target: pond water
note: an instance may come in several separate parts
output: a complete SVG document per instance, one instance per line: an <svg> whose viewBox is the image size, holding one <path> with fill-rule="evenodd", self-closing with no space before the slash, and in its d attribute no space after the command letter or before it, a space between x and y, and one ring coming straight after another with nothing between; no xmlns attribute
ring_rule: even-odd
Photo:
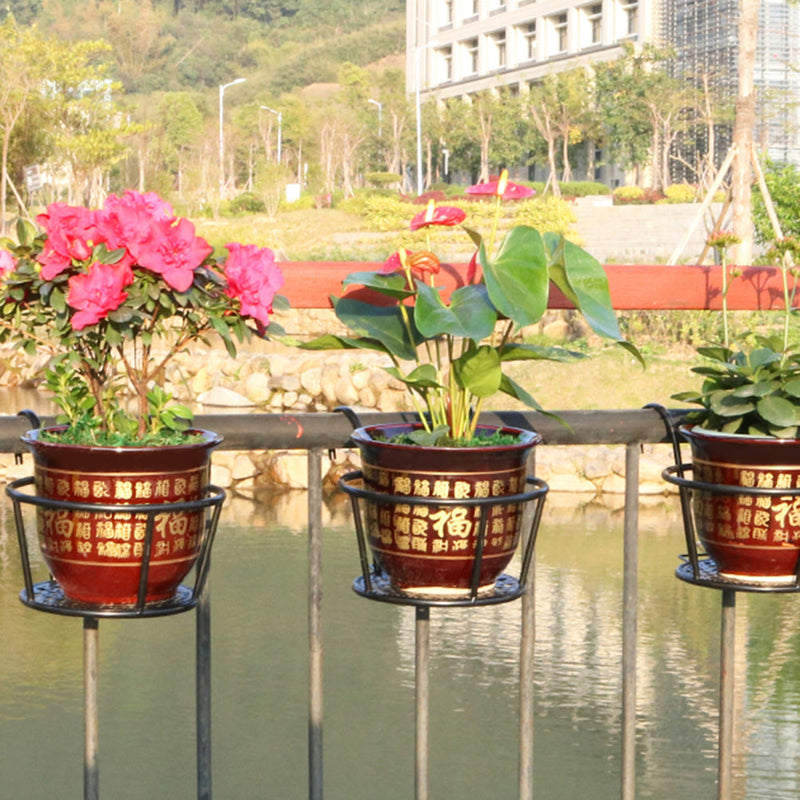
<svg viewBox="0 0 800 800"><path fill-rule="evenodd" d="M237 499L228 504L218 532L212 574L213 796L230 800L307 798L307 661L305 496L298 493L259 507ZM550 504L540 533L536 564L535 797L559 800L616 800L620 790L622 512L592 506L577 508L565 499ZM324 726L325 796L331 800L406 800L413 795L414 715L414 610L372 602L356 596L350 587L359 565L346 507L326 508L324 555L325 717ZM676 507L668 504L641 511L637 782L638 800L715 797L720 596L717 591L685 585L672 575L683 542ZM120 800L196 798L194 727L194 613L164 619L100 621L100 796ZM0 504L0 741L0 797L38 800L82 797L83 713L81 621L28 610L16 599L22 583L8 503ZM519 603L480 609L431 610L431 798L493 800L517 797ZM736 800L795 800L800 793L800 619L797 597L738 596L738 646Z"/></svg>

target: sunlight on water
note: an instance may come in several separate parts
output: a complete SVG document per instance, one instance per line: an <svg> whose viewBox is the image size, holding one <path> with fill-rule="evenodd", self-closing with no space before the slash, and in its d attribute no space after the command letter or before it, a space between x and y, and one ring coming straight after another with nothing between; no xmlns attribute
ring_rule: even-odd
<svg viewBox="0 0 800 800"><path fill-rule="evenodd" d="M267 797L285 800L307 797L307 540L304 529L305 496L287 495L259 508L242 501L229 502L216 541L212 574L213 783L215 796L231 800ZM536 564L535 797L563 799L617 800L620 781L622 514L599 507L576 508L550 505L540 534ZM414 712L414 610L371 602L355 595L350 587L358 569L355 544L344 505L327 513L324 546L325 722L325 794L334 800L405 800L413 796ZM675 507L641 510L638 680L637 799L715 797L720 593L680 583L672 574L683 542ZM194 614L162 619L100 622L100 795L118 800L195 798L194 701ZM39 799L82 796L83 722L81 621L27 610L16 600L22 581L7 503L0 512L0 619L2 679L0 714L2 797ZM493 800L517 796L519 603L479 609L431 610L431 798ZM738 596L736 800L794 800L800 793L800 629L797 597Z"/></svg>

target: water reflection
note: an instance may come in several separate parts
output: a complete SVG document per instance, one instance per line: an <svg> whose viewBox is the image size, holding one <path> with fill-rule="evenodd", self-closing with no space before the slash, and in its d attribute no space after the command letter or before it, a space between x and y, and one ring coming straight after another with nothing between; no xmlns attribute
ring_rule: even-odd
<svg viewBox="0 0 800 800"><path fill-rule="evenodd" d="M211 577L213 650L213 775L215 796L232 799L307 797L306 749L307 665L305 494L284 495L260 506L236 499L227 505L219 531ZM541 528L536 570L535 796L608 800L619 797L621 680L622 514L593 506L577 508L553 504ZM366 601L351 592L357 561L346 504L337 502L325 509L324 559L325 707L325 791L333 800L403 799L413 796L414 611ZM675 507L641 510L638 681L637 798L715 797L719 593L686 585L672 576L682 537ZM155 620L100 623L101 793L116 800L196 797L194 751L194 614ZM519 606L515 603L483 609L431 611L431 795L444 800L462 795L484 800L516 797ZM15 599L22 582L6 504L0 504L0 634L3 640L0 715L2 797L50 798L56 785L62 797L82 796L82 645L80 621L29 611ZM736 798L786 800L800 794L800 627L797 597L738 596L739 659Z"/></svg>

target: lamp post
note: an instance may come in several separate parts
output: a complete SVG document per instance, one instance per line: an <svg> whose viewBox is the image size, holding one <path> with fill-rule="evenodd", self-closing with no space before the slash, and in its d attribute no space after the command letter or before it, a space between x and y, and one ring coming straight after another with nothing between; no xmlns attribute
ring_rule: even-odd
<svg viewBox="0 0 800 800"><path fill-rule="evenodd" d="M222 198L225 184L224 171L224 132L223 123L224 101L224 95L225 89L237 84L245 82L246 78L238 78L231 82L219 86L219 197Z"/></svg>
<svg viewBox="0 0 800 800"><path fill-rule="evenodd" d="M378 116L379 120L378 127L378 135L380 139L382 136L382 103L373 99L368 99L368 102L376 106L378 110Z"/></svg>
<svg viewBox="0 0 800 800"><path fill-rule="evenodd" d="M277 161L279 165L281 163L282 145L282 112L277 111L265 105L261 105L260 108L268 111L276 115L278 119L277 149Z"/></svg>

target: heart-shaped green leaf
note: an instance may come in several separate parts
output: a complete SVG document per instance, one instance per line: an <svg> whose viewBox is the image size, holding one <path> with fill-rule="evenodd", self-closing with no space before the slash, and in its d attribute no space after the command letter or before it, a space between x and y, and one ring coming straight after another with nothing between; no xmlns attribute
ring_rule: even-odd
<svg viewBox="0 0 800 800"><path fill-rule="evenodd" d="M496 311L489 300L486 287L482 285L470 285L457 289L452 293L449 306L444 304L438 290L421 281L417 281L418 295L415 312L415 322L421 334L429 339L442 335L447 335L472 339L476 343L492 334L497 318Z"/></svg>
<svg viewBox="0 0 800 800"><path fill-rule="evenodd" d="M499 356L495 349L487 345L479 347L470 347L466 353L452 363L452 368L455 379L459 386L470 391L474 395L482 398L489 397L496 393L500 387L503 375Z"/></svg>

